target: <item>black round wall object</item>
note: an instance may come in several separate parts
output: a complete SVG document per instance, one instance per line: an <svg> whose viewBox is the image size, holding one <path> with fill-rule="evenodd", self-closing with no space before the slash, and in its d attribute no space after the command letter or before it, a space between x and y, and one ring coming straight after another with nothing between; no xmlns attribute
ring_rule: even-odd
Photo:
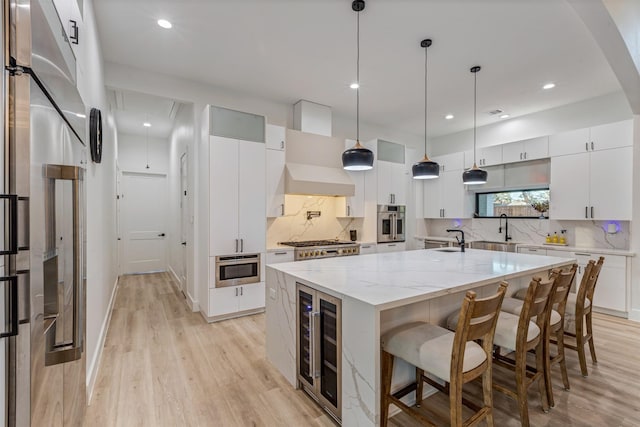
<svg viewBox="0 0 640 427"><path fill-rule="evenodd" d="M96 163L101 163L102 153L102 126L101 111L93 107L90 112L90 149L92 161Z"/></svg>

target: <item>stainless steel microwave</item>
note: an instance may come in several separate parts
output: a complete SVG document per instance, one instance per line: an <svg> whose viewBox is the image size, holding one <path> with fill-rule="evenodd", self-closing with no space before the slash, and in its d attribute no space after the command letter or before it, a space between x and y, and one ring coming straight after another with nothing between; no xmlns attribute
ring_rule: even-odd
<svg viewBox="0 0 640 427"><path fill-rule="evenodd" d="M406 207L397 205L378 205L377 241L379 243L396 242L405 242L405 213Z"/></svg>
<svg viewBox="0 0 640 427"><path fill-rule="evenodd" d="M215 287L219 287L236 286L246 284L261 282L261 264L260 253L255 254L230 255L226 256L217 256L215 260L215 267L216 271L215 278Z"/></svg>

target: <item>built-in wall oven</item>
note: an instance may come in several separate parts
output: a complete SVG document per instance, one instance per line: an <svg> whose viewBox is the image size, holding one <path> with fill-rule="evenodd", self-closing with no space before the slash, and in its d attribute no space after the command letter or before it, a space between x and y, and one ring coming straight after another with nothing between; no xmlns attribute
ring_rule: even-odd
<svg viewBox="0 0 640 427"><path fill-rule="evenodd" d="M216 278L215 283L215 287L219 287L236 286L240 285L260 282L261 261L259 252L255 254L229 255L227 256L217 256L215 260Z"/></svg>
<svg viewBox="0 0 640 427"><path fill-rule="evenodd" d="M405 242L405 215L406 207L397 205L378 205L377 241L379 243L396 242Z"/></svg>

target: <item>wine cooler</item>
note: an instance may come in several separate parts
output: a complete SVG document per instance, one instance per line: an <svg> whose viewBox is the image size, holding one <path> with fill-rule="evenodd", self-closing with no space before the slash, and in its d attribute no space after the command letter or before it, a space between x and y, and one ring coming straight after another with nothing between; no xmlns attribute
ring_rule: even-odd
<svg viewBox="0 0 640 427"><path fill-rule="evenodd" d="M297 375L300 387L313 397L324 409L339 422L341 417L341 301L337 298L297 283Z"/></svg>

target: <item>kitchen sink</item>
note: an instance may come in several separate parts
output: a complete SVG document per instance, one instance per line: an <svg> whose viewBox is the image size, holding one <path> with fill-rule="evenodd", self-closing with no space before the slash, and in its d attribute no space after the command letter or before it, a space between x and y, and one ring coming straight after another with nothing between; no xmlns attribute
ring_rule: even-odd
<svg viewBox="0 0 640 427"><path fill-rule="evenodd" d="M458 248L442 248L440 249L435 249L435 251L442 252L460 252L460 249Z"/></svg>
<svg viewBox="0 0 640 427"><path fill-rule="evenodd" d="M516 252L516 243L512 242L485 241L484 241L474 241L469 243L469 248L495 251L510 252Z"/></svg>

